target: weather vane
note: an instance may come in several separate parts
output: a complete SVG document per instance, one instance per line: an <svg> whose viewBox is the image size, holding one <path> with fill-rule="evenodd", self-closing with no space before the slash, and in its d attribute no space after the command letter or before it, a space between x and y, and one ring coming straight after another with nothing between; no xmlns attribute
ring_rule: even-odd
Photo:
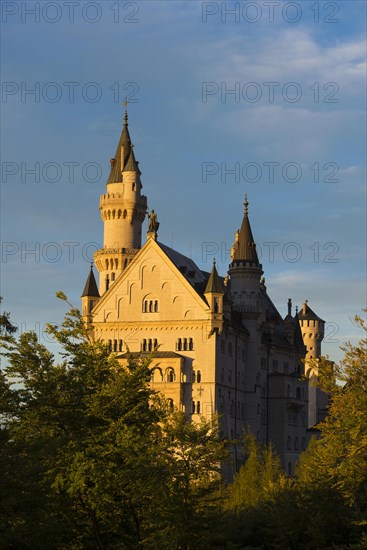
<svg viewBox="0 0 367 550"><path fill-rule="evenodd" d="M124 107L126 108L128 104L128 101L126 96L123 102Z"/></svg>

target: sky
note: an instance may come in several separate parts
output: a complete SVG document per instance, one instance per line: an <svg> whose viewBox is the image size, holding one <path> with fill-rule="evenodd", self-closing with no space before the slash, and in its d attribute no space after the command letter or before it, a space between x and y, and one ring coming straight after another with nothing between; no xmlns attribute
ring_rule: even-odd
<svg viewBox="0 0 367 550"><path fill-rule="evenodd" d="M2 1L1 194L1 282L2 308L10 313L20 332L33 329L51 350L56 347L44 330L46 322L61 322L66 304L55 299L55 292L62 289L77 308L94 250L103 245L103 227L98 208L122 127L124 98L128 101L129 127L149 208L155 208L160 223L159 240L193 258L201 269L209 271L215 256L220 275L225 276L230 259L229 251L242 220L244 193L248 193L250 219L269 294L282 315L286 315L288 297L299 307L306 298L310 306L326 323L323 353L338 361L342 356L340 346L347 340L357 342L361 335L353 320L366 302L366 114L365 110L366 80L366 3L362 0L334 1L265 1L218 2L150 0L129 2L109 0L100 2L66 1Z"/></svg>

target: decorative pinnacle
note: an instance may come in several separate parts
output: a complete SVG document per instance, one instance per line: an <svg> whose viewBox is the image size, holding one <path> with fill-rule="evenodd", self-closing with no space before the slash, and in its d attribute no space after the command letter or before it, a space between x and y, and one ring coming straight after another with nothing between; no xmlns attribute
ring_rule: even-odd
<svg viewBox="0 0 367 550"><path fill-rule="evenodd" d="M93 268L93 260L92 262L91 260L90 265L91 271Z"/></svg>
<svg viewBox="0 0 367 550"><path fill-rule="evenodd" d="M247 215L248 213L248 205L249 205L247 197L247 193L245 193L244 208L244 214Z"/></svg>
<svg viewBox="0 0 367 550"><path fill-rule="evenodd" d="M126 96L123 102L124 108L125 106L124 119L124 125L127 125L128 123L127 104L128 105L127 97Z"/></svg>
<svg viewBox="0 0 367 550"><path fill-rule="evenodd" d="M216 260L217 259L213 258L213 267L217 266L216 265Z"/></svg>

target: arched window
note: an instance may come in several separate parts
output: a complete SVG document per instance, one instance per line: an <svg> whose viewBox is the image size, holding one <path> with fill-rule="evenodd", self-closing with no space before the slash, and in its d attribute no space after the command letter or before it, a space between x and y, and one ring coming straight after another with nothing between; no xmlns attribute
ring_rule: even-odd
<svg viewBox="0 0 367 550"><path fill-rule="evenodd" d="M118 343L116 339L114 341L113 347L113 351L116 352L117 352L118 348Z"/></svg>
<svg viewBox="0 0 367 550"><path fill-rule="evenodd" d="M287 438L287 450L291 450L291 438L289 435Z"/></svg>
<svg viewBox="0 0 367 550"><path fill-rule="evenodd" d="M155 351L158 347L158 343L157 339L154 339L153 342L153 348Z"/></svg>
<svg viewBox="0 0 367 550"><path fill-rule="evenodd" d="M156 299L154 302L154 312L158 312L158 302Z"/></svg>
<svg viewBox="0 0 367 550"><path fill-rule="evenodd" d="M192 374L192 382L195 383L196 381L196 373L193 369Z"/></svg>
<svg viewBox="0 0 367 550"><path fill-rule="evenodd" d="M214 312L216 315L219 311L219 307L217 299L215 299L214 308Z"/></svg>
<svg viewBox="0 0 367 550"><path fill-rule="evenodd" d="M196 402L192 401L192 414L195 414L196 412L196 408L195 403Z"/></svg>
<svg viewBox="0 0 367 550"><path fill-rule="evenodd" d="M151 299L149 302L149 312L153 312L153 302Z"/></svg>
<svg viewBox="0 0 367 550"><path fill-rule="evenodd" d="M201 371L199 370L197 371L197 375L196 379L197 377L197 382L200 383L201 381Z"/></svg>
<svg viewBox="0 0 367 550"><path fill-rule="evenodd" d="M177 339L176 348L179 351L183 350L182 349L182 339L180 338Z"/></svg>
<svg viewBox="0 0 367 550"><path fill-rule="evenodd" d="M143 338L141 347L142 351L147 351L147 341L148 340L144 339Z"/></svg>
<svg viewBox="0 0 367 550"><path fill-rule="evenodd" d="M196 409L198 414L200 414L201 410L201 405L200 401L197 401Z"/></svg>
<svg viewBox="0 0 367 550"><path fill-rule="evenodd" d="M112 340L110 340L109 339L108 344L109 351L112 351Z"/></svg>
<svg viewBox="0 0 367 550"><path fill-rule="evenodd" d="M123 349L123 340L121 339L119 339L119 351L121 352Z"/></svg>
<svg viewBox="0 0 367 550"><path fill-rule="evenodd" d="M166 378L167 382L172 383L175 381L175 373L173 368L168 368L166 372Z"/></svg>
<svg viewBox="0 0 367 550"><path fill-rule="evenodd" d="M145 313L147 312L147 302L145 299L143 302L143 306L142 310L144 314Z"/></svg>
<svg viewBox="0 0 367 550"><path fill-rule="evenodd" d="M112 282L115 281L115 274L113 271L111 274L111 280Z"/></svg>
<svg viewBox="0 0 367 550"><path fill-rule="evenodd" d="M299 450L299 440L297 436L296 435L294 442L294 448L295 450Z"/></svg>
<svg viewBox="0 0 367 550"><path fill-rule="evenodd" d="M189 350L192 351L194 349L193 344L193 339L191 338L189 338Z"/></svg>
<svg viewBox="0 0 367 550"><path fill-rule="evenodd" d="M187 338L184 338L183 343L183 349L186 350L188 349L187 342Z"/></svg>
<svg viewBox="0 0 367 550"><path fill-rule="evenodd" d="M301 391L300 387L297 387L296 390L296 397L297 399L301 399Z"/></svg>

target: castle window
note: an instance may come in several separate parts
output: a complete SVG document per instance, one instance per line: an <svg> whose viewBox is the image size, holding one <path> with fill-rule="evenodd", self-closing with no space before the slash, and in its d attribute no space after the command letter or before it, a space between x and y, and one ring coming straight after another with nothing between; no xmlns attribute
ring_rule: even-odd
<svg viewBox="0 0 367 550"><path fill-rule="evenodd" d="M287 450L291 450L291 438L289 435L287 438L287 444L286 446Z"/></svg>
<svg viewBox="0 0 367 550"><path fill-rule="evenodd" d="M192 383L195 383L196 381L196 373L193 369L192 374Z"/></svg>
<svg viewBox="0 0 367 550"><path fill-rule="evenodd" d="M117 352L118 347L118 343L116 339L115 338L113 345L113 351L116 352Z"/></svg>
<svg viewBox="0 0 367 550"><path fill-rule="evenodd" d="M145 339L142 340L141 349L143 351L147 351L147 340Z"/></svg>
<svg viewBox="0 0 367 550"><path fill-rule="evenodd" d="M158 312L158 302L159 301L155 300L154 305L154 312Z"/></svg>
<svg viewBox="0 0 367 550"><path fill-rule="evenodd" d="M196 408L195 403L196 402L192 401L192 414L195 414L196 412Z"/></svg>
<svg viewBox="0 0 367 550"><path fill-rule="evenodd" d="M147 311L147 302L145 299L143 302L143 310L142 308L143 313L146 313Z"/></svg>
<svg viewBox="0 0 367 550"><path fill-rule="evenodd" d="M200 414L201 410L201 405L200 401L197 401L196 410L197 410L197 414Z"/></svg>
<svg viewBox="0 0 367 550"><path fill-rule="evenodd" d="M197 372L197 382L200 383L201 381L201 372L199 369Z"/></svg>
<svg viewBox="0 0 367 550"><path fill-rule="evenodd" d="M296 393L296 397L297 399L301 399L301 389L298 387L297 386Z"/></svg>
<svg viewBox="0 0 367 550"><path fill-rule="evenodd" d="M221 353L224 354L225 354L225 343L224 339L221 339Z"/></svg>
<svg viewBox="0 0 367 550"><path fill-rule="evenodd" d="M181 351L182 349L182 339L180 338L178 338L176 344L176 350Z"/></svg>
<svg viewBox="0 0 367 550"><path fill-rule="evenodd" d="M217 299L215 299L214 308L214 312L216 315L219 311L219 307Z"/></svg>
<svg viewBox="0 0 367 550"><path fill-rule="evenodd" d="M151 299L149 302L149 312L153 312L153 302Z"/></svg>
<svg viewBox="0 0 367 550"><path fill-rule="evenodd" d="M273 367L273 371L276 372L278 372L278 360L274 359L272 363Z"/></svg>
<svg viewBox="0 0 367 550"><path fill-rule="evenodd" d="M151 373L151 381L154 382L163 382L163 376L162 372L160 368L157 367L153 369Z"/></svg>
<svg viewBox="0 0 367 550"><path fill-rule="evenodd" d="M298 437L295 437L294 445L294 449L297 450L299 450L299 441Z"/></svg>
<svg viewBox="0 0 367 550"><path fill-rule="evenodd" d="M123 349L123 341L121 338L119 341L119 351L121 352Z"/></svg>
<svg viewBox="0 0 367 550"><path fill-rule="evenodd" d="M155 351L158 347L158 343L157 339L154 339L153 342L153 348Z"/></svg>
<svg viewBox="0 0 367 550"><path fill-rule="evenodd" d="M105 281L105 286L107 292L109 289L109 278L107 274Z"/></svg>
<svg viewBox="0 0 367 550"><path fill-rule="evenodd" d="M109 340L108 343L108 347L109 351L112 351L112 340Z"/></svg>
<svg viewBox="0 0 367 550"><path fill-rule="evenodd" d="M193 339L191 338L189 338L189 349L191 352L194 348L193 343Z"/></svg>
<svg viewBox="0 0 367 550"><path fill-rule="evenodd" d="M125 209L123 213L123 218L125 219L127 216L127 210Z"/></svg>
<svg viewBox="0 0 367 550"><path fill-rule="evenodd" d="M184 338L183 341L183 349L186 350L188 349L187 338Z"/></svg>
<svg viewBox="0 0 367 550"><path fill-rule="evenodd" d="M166 371L166 381L170 383L173 383L175 380L175 373L174 369L170 367Z"/></svg>
<svg viewBox="0 0 367 550"><path fill-rule="evenodd" d="M112 282L115 281L115 273L113 273L115 272L111 273L111 280Z"/></svg>

